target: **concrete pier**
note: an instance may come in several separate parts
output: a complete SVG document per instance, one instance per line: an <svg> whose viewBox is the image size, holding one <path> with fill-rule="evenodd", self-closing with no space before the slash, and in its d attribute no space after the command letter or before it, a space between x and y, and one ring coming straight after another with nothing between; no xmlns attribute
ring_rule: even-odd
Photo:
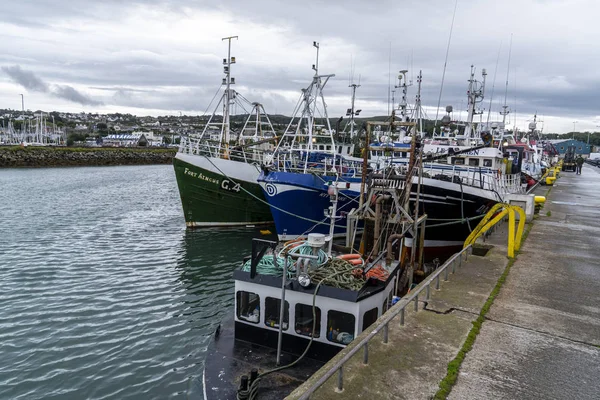
<svg viewBox="0 0 600 400"><path fill-rule="evenodd" d="M529 399L598 398L600 391L600 263L600 170L585 165L582 176L564 172L550 192L546 205L537 219L489 312L472 348L461 365L458 379L450 394L450 399L525 398ZM482 308L506 267L506 232L499 231L492 238L494 248L484 257L471 256L466 264L442 284L441 291L432 290L431 301L420 303L419 311L407 310L405 326L400 326L398 319L390 324L388 345L376 338L369 344L369 364L364 366L361 350L344 366L344 391L337 391L337 375L333 376L312 395L310 399L432 399L447 373L448 365L458 354ZM296 400L339 359L346 353L348 347L288 397Z"/></svg>
<svg viewBox="0 0 600 400"><path fill-rule="evenodd" d="M473 348L463 362L458 380L449 398L454 399L524 398L531 399L600 399L600 169L585 165L581 175L564 172L551 191L541 217L537 220L500 293L489 312Z"/></svg>

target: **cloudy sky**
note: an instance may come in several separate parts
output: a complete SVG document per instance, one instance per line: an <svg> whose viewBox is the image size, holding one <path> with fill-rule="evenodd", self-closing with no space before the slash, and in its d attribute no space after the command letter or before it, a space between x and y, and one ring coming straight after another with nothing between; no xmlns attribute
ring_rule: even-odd
<svg viewBox="0 0 600 400"><path fill-rule="evenodd" d="M414 81L419 70L423 71L423 101L429 118L435 117L454 4L452 0L368 0L303 0L203 1L147 0L131 1L109 0L4 0L0 17L0 108L21 109L21 92L24 96L26 109L97 112L128 112L139 115L203 114L222 81L222 62L228 48L221 37L239 35L232 45L237 64L232 68L237 90L250 100L262 102L268 113L291 114L300 92L311 80L315 54L312 41L320 42L320 73L335 73L325 92L331 117L343 115L350 102L349 78L352 72L361 85L357 93L357 108L363 109L363 115L382 115L387 112L390 72L393 86L398 70L407 69ZM458 0L441 105L453 104L455 110L466 109L467 80L473 64L479 77L482 68L488 69L484 118L486 118L492 90L491 120L500 119L498 112L504 100L511 33L512 45L507 102L520 128L525 128L536 112L545 132L567 132L575 130L599 130L600 120L600 23L600 4L595 0ZM408 92L411 103L414 99L416 85Z"/></svg>

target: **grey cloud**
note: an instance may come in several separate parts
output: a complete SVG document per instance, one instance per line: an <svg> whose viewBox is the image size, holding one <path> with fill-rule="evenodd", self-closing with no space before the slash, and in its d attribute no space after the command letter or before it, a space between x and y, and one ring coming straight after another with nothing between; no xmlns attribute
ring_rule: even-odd
<svg viewBox="0 0 600 400"><path fill-rule="evenodd" d="M45 83L32 72L24 70L18 65L12 66L3 66L2 69L12 80L25 88L29 90L40 92L48 92L49 89L47 84Z"/></svg>
<svg viewBox="0 0 600 400"><path fill-rule="evenodd" d="M126 37L115 38L109 31L96 30L88 51L78 45L90 32L80 26L93 28L99 23L129 24L128 17L142 7L153 12L143 29L151 28L153 15L159 20L198 18L209 12L222 12L233 24L233 32L215 31L213 41L218 44L226 34L241 35L232 50L239 60L233 71L242 93L250 100L263 101L269 112L290 113L294 104L271 93L284 91L297 93L310 82L314 60L311 46L313 39L321 43L321 73L337 73L325 90L326 97L337 96L336 106L329 108L332 115L342 112L339 99L349 98L348 77L351 56L355 64L355 75L362 74L361 87L357 93L357 106L364 100L381 107L377 114L385 114L388 95L388 61L390 44L392 85L398 70L408 68L413 77L423 68L423 103L430 108L437 105L444 58L454 3L441 0L399 2L390 0L331 0L327 2L312 0L282 4L280 0L256 0L252 2L191 0L182 5L173 0L94 1L40 0L35 2L15 1L9 3L0 19L19 28L6 31L18 36L7 38L8 33L0 33L8 48L0 56L0 64L18 64L33 69L50 82L68 82L74 85L107 87L105 101L112 105L165 110L204 110L221 81L221 59L227 47L199 48L191 41L168 35L153 43ZM492 113L496 118L503 99L510 34L514 33L508 104L514 108L515 95L519 114L545 113L560 116L597 112L600 107L600 98L593 93L600 85L600 77L597 73L600 57L592 50L598 29L588 21L598 8L591 1L576 8L587 9L577 30L539 29L540 21L551 20L563 25L574 17L557 1L509 1L501 7L471 0L461 0L458 6L441 105L453 104L455 110L466 109L467 80L471 63L488 70L488 84L483 107L488 108L494 68L499 47L502 42ZM273 37L285 37L281 47L273 53L271 36L252 36L252 25L273 28ZM79 93L81 97L62 91L72 99L97 101ZM416 85L409 91L409 101L414 101ZM273 62L262 62L268 53ZM554 77L566 76L564 82ZM51 30L55 35L43 35ZM54 86L46 84L51 92Z"/></svg>
<svg viewBox="0 0 600 400"><path fill-rule="evenodd" d="M83 105L101 105L104 104L100 101L95 100L81 93L71 86L67 85L49 85L33 73L32 71L24 70L18 65L12 66L3 66L2 69L12 80L26 89L37 92L48 93L55 97L60 98Z"/></svg>
<svg viewBox="0 0 600 400"><path fill-rule="evenodd" d="M78 91L72 87L67 85L55 85L51 93L53 96L84 105L101 105L104 104L100 101L94 100Z"/></svg>

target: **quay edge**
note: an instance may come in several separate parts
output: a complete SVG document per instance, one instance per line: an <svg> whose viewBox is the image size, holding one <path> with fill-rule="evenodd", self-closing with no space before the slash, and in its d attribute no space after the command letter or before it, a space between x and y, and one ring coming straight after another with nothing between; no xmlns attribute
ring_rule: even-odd
<svg viewBox="0 0 600 400"><path fill-rule="evenodd" d="M597 361L600 351L597 333L598 326L595 309L600 282L600 269L597 262L595 233L600 231L596 217L591 224L589 218L598 214L600 171L585 167L582 177L571 175L558 181L539 217L534 220L532 229L492 305L472 347L457 371L457 382L447 398L452 399L493 398L590 398L600 391L600 382L595 378L600 372ZM468 334L507 265L506 248L506 225L500 225L497 231L486 242L495 246L485 257L472 256L447 282L442 282L442 291L432 290L432 300L419 303L419 312L408 307L405 326L390 323L388 345L376 338L369 344L369 366L362 365L362 351L344 367L344 393L336 392L337 373L311 396L311 400L324 400L344 398L413 399L431 399L436 395L452 361L463 347ZM286 399L296 400L349 349L351 344ZM540 195L548 189L539 188Z"/></svg>

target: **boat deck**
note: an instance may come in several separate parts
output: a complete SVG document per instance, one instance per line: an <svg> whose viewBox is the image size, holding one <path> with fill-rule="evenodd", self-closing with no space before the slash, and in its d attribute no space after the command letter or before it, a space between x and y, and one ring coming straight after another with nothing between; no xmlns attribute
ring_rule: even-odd
<svg viewBox="0 0 600 400"><path fill-rule="evenodd" d="M236 399L236 392L239 386L242 375L250 375L251 369L258 367L260 373L276 368L276 350L274 349L234 339L234 323L233 316L226 318L220 328L220 332L217 338L213 340L207 352L204 374L203 376L205 400L227 400ZM258 397L262 400L280 400L290 393L321 367L324 363L313 359L305 358L292 368L271 374L261 380ZM282 357L282 365L286 365L296 360L298 356L283 352Z"/></svg>

